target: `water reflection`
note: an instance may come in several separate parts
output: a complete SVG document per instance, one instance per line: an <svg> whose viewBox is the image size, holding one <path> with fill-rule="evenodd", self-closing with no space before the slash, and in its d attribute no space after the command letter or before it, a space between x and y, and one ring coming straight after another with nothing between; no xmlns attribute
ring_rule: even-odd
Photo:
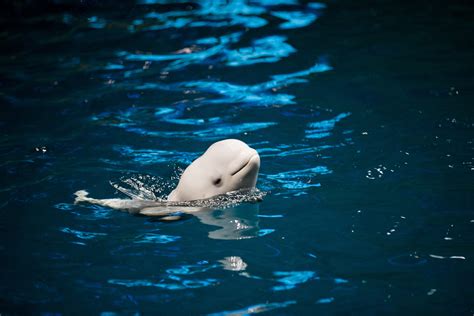
<svg viewBox="0 0 474 316"><path fill-rule="evenodd" d="M263 0L250 2L242 0L221 1L207 0L193 1L195 5L186 7L184 10L182 6L175 5L183 1L177 1L139 0L138 3L143 5L160 4L174 4L177 8L170 12L162 12L154 11L146 14L141 18L134 21L129 29L131 32L140 31L161 30L172 28L206 27L221 28L239 26L251 29L256 28L261 28L269 23L265 16L270 14L284 21L279 26L280 29L289 29L305 27L314 22L317 18L321 10L325 8L325 4L314 2L301 7L296 0L281 0L273 1ZM288 10L281 10L283 8Z"/></svg>
<svg viewBox="0 0 474 316"><path fill-rule="evenodd" d="M154 61L164 62L171 61L166 67L161 70L166 71L172 71L180 69L193 64L201 64L210 59L216 57L218 57L226 52L228 45L229 45L238 41L242 34L241 32L237 32L215 38L213 37L196 40L195 44L177 51L172 54L146 54L130 53L123 51L117 53L117 56L121 57L129 61L153 62Z"/></svg>
<svg viewBox="0 0 474 316"><path fill-rule="evenodd" d="M342 113L331 119L317 122L309 123L308 126L309 128L305 131L306 135L306 138L314 138L318 139L326 137L331 135L331 131L335 128L336 123L349 116L351 114L349 113Z"/></svg>
<svg viewBox="0 0 474 316"><path fill-rule="evenodd" d="M315 278L315 272L311 271L288 271L290 272L282 271L277 271L273 274L278 277L277 282L281 283L281 285L277 285L271 288L274 291L278 291L287 290L295 288L299 284L305 283L310 280Z"/></svg>
<svg viewBox="0 0 474 316"><path fill-rule="evenodd" d="M323 175L328 174L333 172L324 166L318 166L312 168L282 172L275 174L266 175L267 179L278 182L281 186L287 189L298 189L298 190L321 186L320 182L315 182L313 178L318 175Z"/></svg>
<svg viewBox="0 0 474 316"><path fill-rule="evenodd" d="M77 230L66 227L65 228L61 228L60 231L69 234L71 234L80 239L84 240L88 240L93 239L100 236L104 236L108 235L106 233L88 232Z"/></svg>
<svg viewBox="0 0 474 316"><path fill-rule="evenodd" d="M137 237L134 242L135 243L147 243L158 244L156 243L163 244L173 242L181 238L180 236L176 236L166 235L154 233L147 233Z"/></svg>
<svg viewBox="0 0 474 316"><path fill-rule="evenodd" d="M222 268L225 270L232 271L244 271L247 267L247 263L245 263L241 257L237 256L233 256L229 257L225 257L224 259L218 261L222 264Z"/></svg>
<svg viewBox="0 0 474 316"><path fill-rule="evenodd" d="M307 26L316 20L317 16L316 14L310 12L292 11L276 11L272 12L273 17L274 16L287 21L280 24L279 28L284 29L290 29L299 28Z"/></svg>
<svg viewBox="0 0 474 316"><path fill-rule="evenodd" d="M229 240L236 240L252 238L259 236L259 220L258 216L259 208L259 204L243 204L238 206L222 210L204 210L194 214L202 223L213 226L217 226L219 228L208 233L208 237L212 239Z"/></svg>
<svg viewBox="0 0 474 316"><path fill-rule="evenodd" d="M234 50L230 50L226 52L227 66L239 66L262 63L278 62L280 59L288 56L297 51L290 44L286 43L287 38L283 36L270 36L259 39L253 41L252 46L241 48Z"/></svg>
<svg viewBox="0 0 474 316"><path fill-rule="evenodd" d="M275 309L284 308L291 305L296 304L296 301L290 300L291 301L277 302L269 302L250 306L237 310L225 311L209 314L209 316L240 316L260 313L264 313Z"/></svg>
<svg viewBox="0 0 474 316"><path fill-rule="evenodd" d="M142 279L138 280L124 279L109 279L107 283L129 287L155 287L170 290L180 290L200 288L217 285L219 281L213 278L189 278L189 277L197 274L201 274L219 266L216 264L211 264L204 260L198 262L195 264L187 264L167 269L162 279L156 280L152 280Z"/></svg>
<svg viewBox="0 0 474 316"><path fill-rule="evenodd" d="M308 82L304 77L312 74L326 72L333 68L323 61L318 61L312 66L303 70L290 73L273 75L270 80L251 85L240 85L222 81L206 80L200 80L180 82L168 84L162 83L144 83L133 88L137 90L143 90L154 89L170 91L182 91L182 89L192 89L196 91L210 93L220 97L209 98L198 102L202 105L220 103L239 103L243 105L254 106L269 106L277 104L282 105L294 104L294 96L292 95L275 92L284 87L294 84Z"/></svg>

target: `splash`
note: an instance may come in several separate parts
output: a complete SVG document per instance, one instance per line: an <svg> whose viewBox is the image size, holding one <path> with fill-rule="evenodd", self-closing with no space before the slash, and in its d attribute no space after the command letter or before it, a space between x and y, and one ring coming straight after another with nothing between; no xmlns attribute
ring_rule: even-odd
<svg viewBox="0 0 474 316"><path fill-rule="evenodd" d="M181 207L215 208L223 209L233 207L243 203L254 203L262 201L267 193L256 188L248 189L242 189L221 194L210 198L190 201L174 202L166 201L167 195L163 192L169 192L175 187L180 174L183 170L179 170L169 181L162 178L146 175L134 175L120 178L120 183L110 181L110 183L114 188L133 199L154 201L158 202L162 202L162 206Z"/></svg>
<svg viewBox="0 0 474 316"><path fill-rule="evenodd" d="M250 189L243 189L229 192L206 199L196 200L192 201L178 202L167 202L167 205L172 206L180 206L197 207L210 208L217 209L215 208L224 209L234 207L240 204L245 203L254 203L259 202L263 200L267 193L256 188Z"/></svg>
<svg viewBox="0 0 474 316"><path fill-rule="evenodd" d="M167 196L165 192L169 191L177 185L173 182L173 178L166 182L163 178L142 174L126 176L120 178L120 183L110 181L110 183L114 188L133 199L146 200L152 200L156 201L165 200Z"/></svg>

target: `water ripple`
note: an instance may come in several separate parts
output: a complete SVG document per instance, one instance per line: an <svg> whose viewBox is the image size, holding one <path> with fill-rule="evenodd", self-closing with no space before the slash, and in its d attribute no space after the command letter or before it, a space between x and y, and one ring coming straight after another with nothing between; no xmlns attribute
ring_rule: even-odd
<svg viewBox="0 0 474 316"><path fill-rule="evenodd" d="M328 304L333 302L334 301L334 297L331 297L327 298L322 298L316 301L317 304Z"/></svg>
<svg viewBox="0 0 474 316"><path fill-rule="evenodd" d="M273 75L270 80L252 85L241 85L233 84L228 82L211 80L202 80L188 81L168 84L160 83L144 83L138 86L134 86L134 89L139 90L157 89L168 91L182 91L182 89L191 89L220 96L220 98L214 98L202 100L201 104L209 104L222 103L226 104L233 103L240 103L244 105L257 106L269 106L277 104L282 105L294 104L294 96L282 93L274 93L279 89L297 83L303 83L308 81L302 77L317 73L326 72L333 68L323 61L319 61L312 66L306 69L286 74Z"/></svg>
<svg viewBox="0 0 474 316"><path fill-rule="evenodd" d="M264 129L277 124L276 122L254 122L252 123L230 124L222 124L209 128L187 132L185 131L177 131L173 132L169 131L152 131L138 127L125 127L125 130L134 133L145 136L168 138L191 138L195 140L207 141L220 139L226 137L259 130Z"/></svg>
<svg viewBox="0 0 474 316"><path fill-rule="evenodd" d="M215 264L210 265L207 261L201 261L196 264L186 265L182 265L176 268L167 269L166 272L171 275L193 275L193 274L205 272L211 269L219 267L219 265Z"/></svg>
<svg viewBox="0 0 474 316"><path fill-rule="evenodd" d="M181 238L180 236L163 235L155 233L147 233L140 236L135 239L134 243L155 243L164 244L168 243L173 242Z"/></svg>
<svg viewBox="0 0 474 316"><path fill-rule="evenodd" d="M226 53L227 65L230 66L241 66L265 62L266 63L277 62L282 58L288 56L296 51L293 47L286 42L287 38L283 36L270 36L260 39L254 40L251 47L246 47L235 50L231 50Z"/></svg>
<svg viewBox="0 0 474 316"><path fill-rule="evenodd" d="M317 187L321 186L320 183L314 183L312 177L319 175L323 175L332 173L333 172L324 166L317 166L317 167L299 170L290 171L282 172L275 174L266 175L266 178L271 180L276 181L281 184L283 188L290 189L305 189L313 187Z"/></svg>
<svg viewBox="0 0 474 316"><path fill-rule="evenodd" d="M217 279L207 279L183 280L179 282L171 283L155 282L148 280L137 280L115 279L109 279L107 283L129 287L155 287L170 290L179 290L200 288L215 285L219 282Z"/></svg>
<svg viewBox="0 0 474 316"><path fill-rule="evenodd" d="M78 238L86 240L93 239L99 236L105 236L108 234L104 233L86 232L72 229L70 228L64 227L66 228L61 228L60 231L66 233L71 234Z"/></svg>
<svg viewBox="0 0 474 316"><path fill-rule="evenodd" d="M167 282L163 279L158 282L147 280L137 280L115 279L109 279L107 283L121 285L128 287L155 287L170 290L181 290L193 288L201 288L218 284L218 280L210 278L202 279L182 279L182 276L192 275L208 271L209 270L220 266L217 264L210 264L206 261L201 261L196 264L186 265L182 265L176 268L171 268L166 270L166 278L172 282Z"/></svg>
<svg viewBox="0 0 474 316"><path fill-rule="evenodd" d="M198 157L198 154L190 152L185 152L169 151L153 149L135 149L130 146L123 146L115 145L114 150L118 151L122 155L130 159L134 162L144 165L152 164L163 163L177 162L185 164L190 164L194 159Z"/></svg>
<svg viewBox="0 0 474 316"><path fill-rule="evenodd" d="M310 128L305 131L306 135L306 138L318 138L316 139L323 138L331 135L330 131L334 129L336 123L349 116L351 114L349 113L342 113L331 119L317 122L309 123L308 126Z"/></svg>
<svg viewBox="0 0 474 316"><path fill-rule="evenodd" d="M272 291L278 291L287 290L295 288L299 284L305 283L310 280L315 278L315 272L311 271L293 271L287 272L277 271L273 274L278 277L277 282L281 283L283 284L272 287Z"/></svg>
<svg viewBox="0 0 474 316"><path fill-rule="evenodd" d="M284 308L291 305L296 304L296 301L292 300L290 301L280 302L266 303L258 304L250 306L237 310L229 311L225 311L214 313L208 314L208 316L237 316L254 314L267 312L276 309L280 308Z"/></svg>
<svg viewBox="0 0 474 316"><path fill-rule="evenodd" d="M304 27L312 23L317 19L317 15L313 13L308 12L294 11L275 11L270 14L286 21L280 24L279 28L284 29L291 29Z"/></svg>
<svg viewBox="0 0 474 316"><path fill-rule="evenodd" d="M162 69L164 71L169 71L178 70L193 64L201 64L214 57L220 55L225 54L226 48L229 44L237 42L242 33L236 32L216 38L204 38L196 41L196 45L201 45L201 47L194 45L179 50L171 54L154 54L148 53L144 54L130 53L123 51L117 52L117 56L121 57L129 61L146 61L144 62L158 61L163 62L168 61L172 62L168 66ZM204 45L210 46L207 48L202 47Z"/></svg>

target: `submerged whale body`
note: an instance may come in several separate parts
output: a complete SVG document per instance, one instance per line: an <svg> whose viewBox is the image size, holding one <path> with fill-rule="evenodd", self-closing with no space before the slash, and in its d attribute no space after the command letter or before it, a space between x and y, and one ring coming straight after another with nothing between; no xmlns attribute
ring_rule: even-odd
<svg viewBox="0 0 474 316"><path fill-rule="evenodd" d="M159 201L136 199L95 199L89 197L87 191L81 190L76 192L75 203L85 202L127 211L131 213L152 216L165 216L176 212L180 202L202 200L238 190L255 188L260 164L260 158L257 152L242 141L234 139L226 139L213 144L198 158L191 163L184 171L176 187L168 196L167 201ZM179 212L192 213L202 211L203 207L185 207L179 208Z"/></svg>

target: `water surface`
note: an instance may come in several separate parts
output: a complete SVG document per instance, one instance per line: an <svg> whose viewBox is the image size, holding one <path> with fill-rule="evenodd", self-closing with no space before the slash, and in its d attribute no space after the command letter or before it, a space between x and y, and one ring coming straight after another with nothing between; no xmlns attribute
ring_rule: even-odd
<svg viewBox="0 0 474 316"><path fill-rule="evenodd" d="M0 92L0 180L0 253L1 257L0 312L19 314L253 314L397 314L401 311L428 314L473 314L474 247L473 173L474 169L474 93L473 8L467 2L416 1L402 4L397 1L328 1L324 3L291 0L269 1L179 1L141 0L134 2L59 1L47 4L9 2L1 15ZM213 211L212 218L248 223L253 238L228 239L194 215L175 222L164 222L90 205L73 205L73 192L84 188L97 198L125 197L109 183L143 176L154 194L166 195L175 183L180 171L214 142L226 138L239 138L258 150L262 163L258 187L268 193L256 210L251 204ZM157 184L152 179L166 179L167 185Z"/></svg>

